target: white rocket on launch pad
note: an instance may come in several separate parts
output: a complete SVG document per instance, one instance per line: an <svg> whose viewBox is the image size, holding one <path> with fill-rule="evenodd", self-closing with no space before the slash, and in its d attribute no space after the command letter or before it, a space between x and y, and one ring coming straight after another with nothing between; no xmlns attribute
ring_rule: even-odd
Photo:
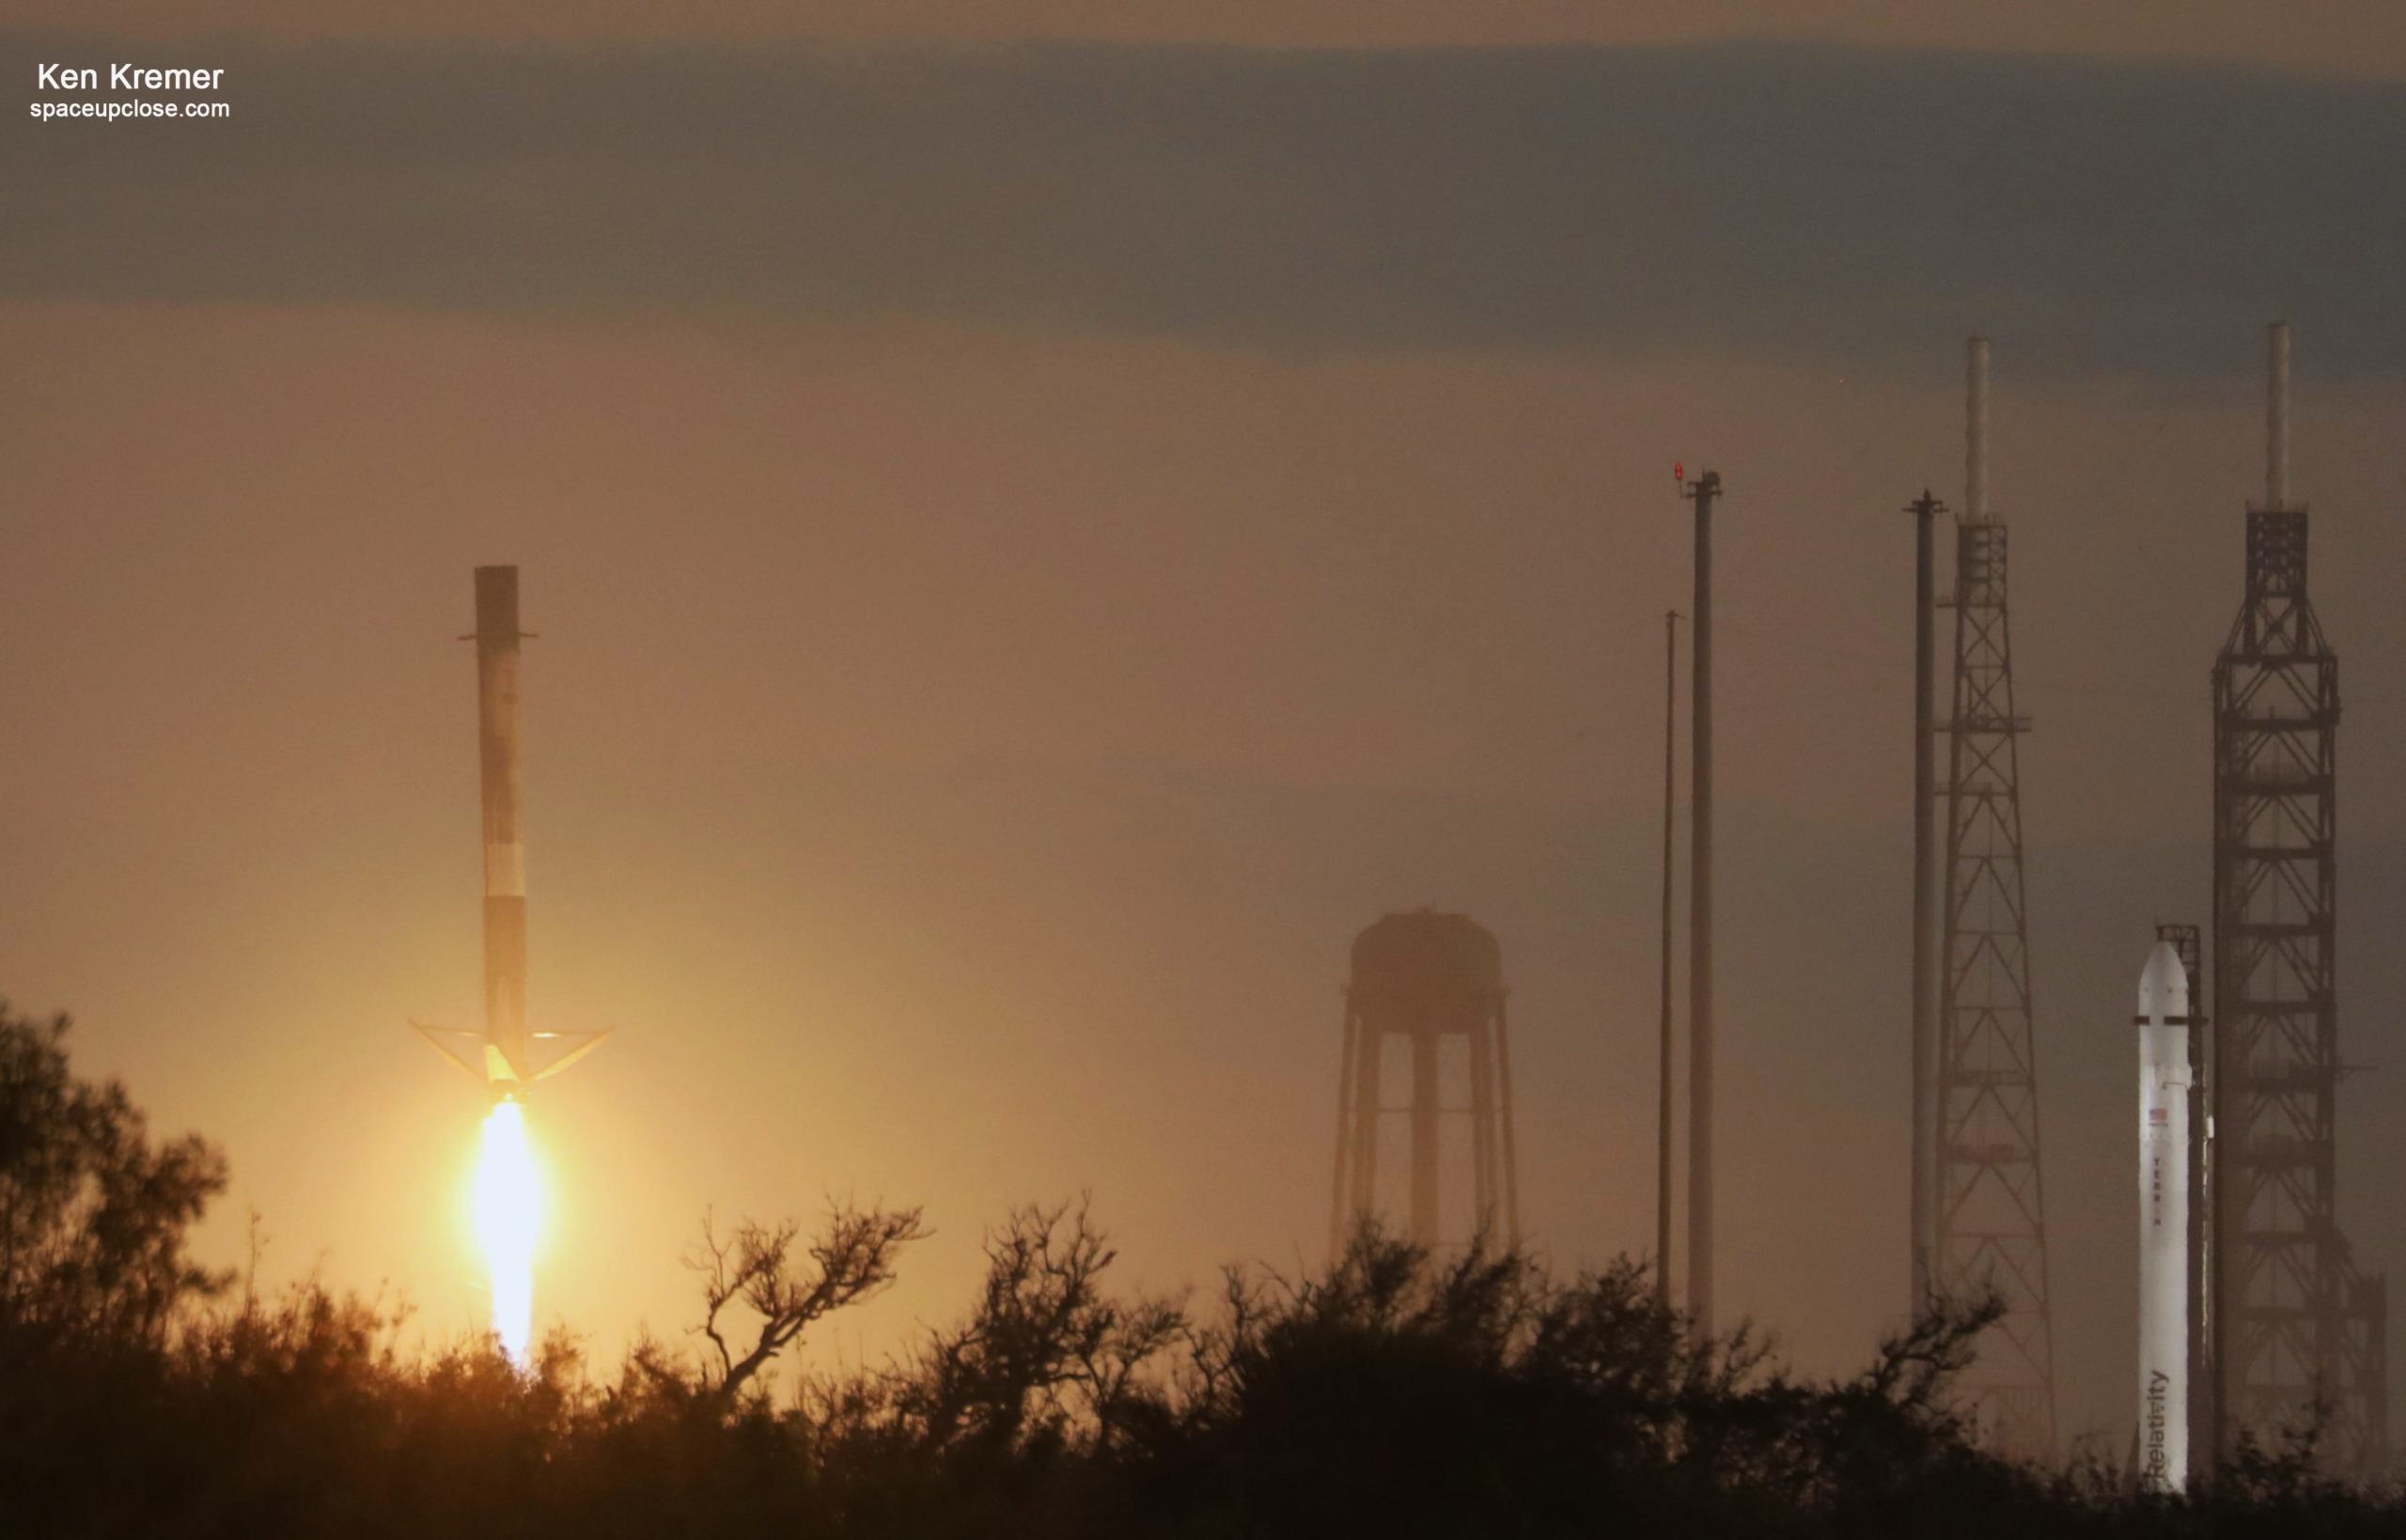
<svg viewBox="0 0 2406 1540"><path fill-rule="evenodd" d="M2140 1097L2139 1239L2138 1479L2153 1490L2177 1491L2185 1487L2188 1469L2189 1345L2190 1005L2187 975L2179 950L2164 941L2149 954L2138 990Z"/></svg>

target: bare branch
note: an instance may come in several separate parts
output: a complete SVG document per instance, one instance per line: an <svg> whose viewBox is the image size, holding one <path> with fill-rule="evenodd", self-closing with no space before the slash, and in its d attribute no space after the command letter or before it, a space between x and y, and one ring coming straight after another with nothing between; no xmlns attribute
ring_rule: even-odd
<svg viewBox="0 0 2406 1540"><path fill-rule="evenodd" d="M706 1212L701 1244L686 1263L703 1275L704 1319L698 1330L711 1344L719 1361L712 1394L721 1406L731 1405L746 1385L818 1319L875 1294L893 1280L899 1249L926 1235L920 1209L859 1208L845 1203L832 1206L820 1234L806 1247L807 1268L798 1267L792 1252L802 1233L800 1221L789 1219L771 1227L744 1220L730 1237L722 1240ZM758 1320L754 1345L739 1356L729 1343L721 1319L731 1306L741 1306Z"/></svg>

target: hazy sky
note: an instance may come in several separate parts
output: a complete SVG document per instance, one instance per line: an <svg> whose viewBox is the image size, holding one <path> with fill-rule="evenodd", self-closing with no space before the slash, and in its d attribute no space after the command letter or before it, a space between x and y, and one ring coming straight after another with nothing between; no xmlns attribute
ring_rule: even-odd
<svg viewBox="0 0 2406 1540"><path fill-rule="evenodd" d="M630 0L533 0L501 8L466 0L426 0L405 7L374 0L16 0L9 12L20 26L101 29L140 39L199 38L237 31L285 37L475 37L553 39L747 40L800 37L858 42L1017 40L1033 37L1270 47L1456 48L1580 42L1627 46L1734 38L1814 37L1873 45L2153 57L2178 55L2394 78L2406 71L2406 20L2383 0L2293 0L2275 8L2247 0L2131 0L2107 8L2074 0L1997 0L1973 8L1944 0L1641 0L1611 6L1566 0L816 0L804 6L769 0L698 0L668 8Z"/></svg>
<svg viewBox="0 0 2406 1540"><path fill-rule="evenodd" d="M678 1261L703 1207L773 1215L842 1192L930 1204L939 1238L836 1347L868 1353L963 1302L978 1229L1012 1201L1091 1190L1136 1276L1171 1287L1232 1258L1317 1261L1325 1236L1342 960L1352 931L1390 908L1464 908L1499 932L1513 991L1526 1222L1565 1265L1648 1244L1661 612L1685 600L1687 536L1673 461L1723 472L1724 1312L1758 1310L1813 1366L1853 1362L1901 1310L1911 496L1961 490L1961 336L1995 337L1994 504L2011 520L2049 1182L2068 1428L2120 1428L2130 1375L2129 996L2156 920L2204 917L2207 668L2237 602L2242 501L2259 490L2262 323L2298 323L2297 485L2315 503L2315 592L2345 669L2343 1028L2351 1062L2400 1059L2390 934L2406 919L2406 625L2397 614L2406 240L2406 43L2384 8L2070 7L1623 8L1609 27L1571 7L824 7L797 30L742 5L683 10L674 38L630 8L301 8L14 6L20 23L204 40L0 33L0 75L30 81L30 60L224 64L228 124L14 125L0 136L0 694L17 740L0 818L0 985L20 1006L77 1012L81 1060L231 1148L237 1187L211 1241L229 1256L256 1206L281 1268L405 1288L442 1330L478 1310L458 1194L479 1099L407 1034L407 1018L474 1025L479 991L469 568L523 564L533 1001L539 1025L621 1029L538 1108L562 1213L539 1302L615 1348L640 1321L674 1337L694 1292ZM2348 1084L2342 1211L2368 1267L2398 1261L2406 1129L2393 1074ZM826 51L789 35L976 46Z"/></svg>

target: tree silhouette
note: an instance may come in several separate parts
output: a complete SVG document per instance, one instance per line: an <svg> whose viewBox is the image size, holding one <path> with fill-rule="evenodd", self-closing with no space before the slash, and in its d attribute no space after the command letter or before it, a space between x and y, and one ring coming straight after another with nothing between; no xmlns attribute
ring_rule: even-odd
<svg viewBox="0 0 2406 1540"><path fill-rule="evenodd" d="M711 1344L717 1361L711 1394L721 1407L732 1405L755 1377L813 1323L834 1311L861 1301L891 1283L900 1248L926 1236L919 1209L858 1208L847 1203L832 1206L823 1231L806 1245L808 1270L798 1268L793 1253L801 1223L789 1219L773 1227L744 1220L730 1238L722 1241L706 1214L701 1245L687 1263L704 1276L705 1318L698 1331ZM753 1346L739 1356L729 1346L723 1321L729 1308L741 1305L758 1321Z"/></svg>
<svg viewBox="0 0 2406 1540"><path fill-rule="evenodd" d="M195 1133L152 1145L142 1115L115 1079L95 1084L71 1074L65 1047L70 1022L63 1014L44 1023L14 1015L0 1002L0 1325L15 1335L136 1345L161 1342L179 1305L224 1287L229 1275L202 1268L185 1252L186 1232L227 1184L227 1163L217 1147Z"/></svg>
<svg viewBox="0 0 2406 1540"><path fill-rule="evenodd" d="M70 1073L64 1025L0 1014L0 1531L8 1540L149 1534L472 1540L649 1540L657 1535L875 1540L930 1535L1152 1540L1556 1536L2141 1540L2370 1539L2406 1534L2406 1497L2321 1481L2301 1450L2249 1451L2189 1496L2133 1493L2102 1460L2050 1471L1984 1451L1952 1408L1949 1389L1994 1307L1947 1304L1903 1328L1853 1377L1800 1377L1747 1329L1709 1337L1656 1298L1649 1271L1628 1261L1563 1279L1517 1248L1430 1252L1365 1226L1332 1268L1295 1277L1235 1267L1213 1299L1163 1299L1114 1286L1115 1248L1082 1203L1021 1206L986 1235L986 1274L965 1311L878 1366L805 1372L781 1402L765 1371L816 1322L885 1285L922 1226L918 1211L837 1206L816 1233L790 1222L703 1232L701 1353L640 1341L613 1374L593 1372L565 1328L521 1366L482 1331L405 1348L401 1309L304 1281L267 1298L249 1288L228 1299L183 1250L186 1231L225 1181L223 1159L195 1137L154 1145L121 1089Z"/></svg>

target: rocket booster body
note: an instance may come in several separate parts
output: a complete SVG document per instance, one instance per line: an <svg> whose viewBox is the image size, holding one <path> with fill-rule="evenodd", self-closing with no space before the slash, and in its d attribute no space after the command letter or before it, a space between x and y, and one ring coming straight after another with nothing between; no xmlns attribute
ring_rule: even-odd
<svg viewBox="0 0 2406 1540"><path fill-rule="evenodd" d="M589 1052L607 1033L531 1031L527 1019L527 942L525 865L521 820L520 674L521 646L518 568L508 565L475 569L483 874L485 1018L482 1032L414 1024L427 1042L488 1085L495 1100L521 1101L533 1083L556 1074Z"/></svg>
<svg viewBox="0 0 2406 1540"><path fill-rule="evenodd" d="M2148 957L2140 981L2136 1021L2139 1036L2139 1478L2154 1489L2171 1491L2184 1487L2188 1467L2188 1317L2190 1031L2187 974L2178 950L2170 942L2159 942Z"/></svg>
<svg viewBox="0 0 2406 1540"><path fill-rule="evenodd" d="M486 1033L484 1068L497 1095L515 1096L531 1081L526 1025L526 919L523 846L521 832L522 782L519 717L521 640L516 567L480 567L475 571L484 894Z"/></svg>

